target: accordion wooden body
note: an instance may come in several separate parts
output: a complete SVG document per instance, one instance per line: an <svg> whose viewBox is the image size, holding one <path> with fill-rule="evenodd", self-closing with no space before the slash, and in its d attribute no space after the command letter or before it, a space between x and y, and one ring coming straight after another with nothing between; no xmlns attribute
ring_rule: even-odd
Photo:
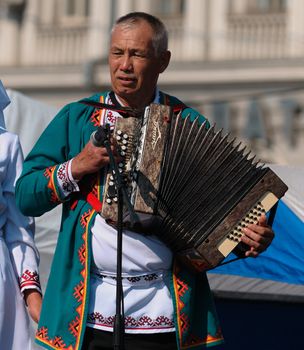
<svg viewBox="0 0 304 350"><path fill-rule="evenodd" d="M118 118L114 133L121 154L124 160L119 165L119 171L123 177L131 204L139 219L136 230L140 227L142 231L158 235L184 263L199 271L215 268L233 251L241 246L242 229L251 223L257 223L261 214L266 213L274 207L287 190L287 186L272 170L256 161L241 143L236 144L236 140L221 131L216 131L214 126L209 127L207 123L201 123L198 119L190 120L190 116L183 117L171 113L170 107L153 103L147 108L143 118ZM115 223L117 219L117 201L115 187L113 181L113 174L109 173L106 179L102 215L110 222ZM125 212L125 221L131 229L135 229L128 221L128 213Z"/></svg>

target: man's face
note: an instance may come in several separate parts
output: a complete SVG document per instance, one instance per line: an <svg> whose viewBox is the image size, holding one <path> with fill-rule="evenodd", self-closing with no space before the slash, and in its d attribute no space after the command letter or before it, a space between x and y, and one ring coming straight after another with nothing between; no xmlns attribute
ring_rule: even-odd
<svg viewBox="0 0 304 350"><path fill-rule="evenodd" d="M117 25L112 34L109 55L109 64L113 91L118 95L125 104L134 107L142 107L150 103L153 97L159 74L165 70L169 62L170 54L168 51L159 57L156 57L152 43L153 31L148 23L141 21L139 24L126 27L122 25Z"/></svg>

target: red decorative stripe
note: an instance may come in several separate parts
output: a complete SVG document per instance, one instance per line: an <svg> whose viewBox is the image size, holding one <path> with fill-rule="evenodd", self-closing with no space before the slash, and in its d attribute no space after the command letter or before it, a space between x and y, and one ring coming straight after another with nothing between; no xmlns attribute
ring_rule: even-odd
<svg viewBox="0 0 304 350"><path fill-rule="evenodd" d="M36 286L40 288L40 282L38 273L35 271L26 270L19 279L19 284L21 291L26 287L29 286Z"/></svg>
<svg viewBox="0 0 304 350"><path fill-rule="evenodd" d="M95 211L100 212L102 208L102 204L100 200L91 192L87 194L86 199L87 201L92 207Z"/></svg>
<svg viewBox="0 0 304 350"><path fill-rule="evenodd" d="M183 103L178 103L180 104L176 104L172 106L173 112L176 113L177 113L186 108L188 108L188 106ZM165 105L167 105L171 106L170 99L170 97L168 95L164 94Z"/></svg>
<svg viewBox="0 0 304 350"><path fill-rule="evenodd" d="M174 105L173 108L173 112L176 113L177 113L186 108L187 108L187 106L183 104L177 104L179 105Z"/></svg>

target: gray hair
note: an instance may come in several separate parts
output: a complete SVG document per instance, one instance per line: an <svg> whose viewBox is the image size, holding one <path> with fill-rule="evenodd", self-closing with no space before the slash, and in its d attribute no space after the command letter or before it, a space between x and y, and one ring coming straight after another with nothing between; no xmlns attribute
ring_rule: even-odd
<svg viewBox="0 0 304 350"><path fill-rule="evenodd" d="M146 22L152 27L154 34L152 40L152 44L154 48L154 52L157 57L159 56L168 49L168 33L166 28L164 24L156 17L146 13L142 12L132 12L117 19L113 26L112 33L116 26L123 25L127 27L130 26L130 27L142 21Z"/></svg>

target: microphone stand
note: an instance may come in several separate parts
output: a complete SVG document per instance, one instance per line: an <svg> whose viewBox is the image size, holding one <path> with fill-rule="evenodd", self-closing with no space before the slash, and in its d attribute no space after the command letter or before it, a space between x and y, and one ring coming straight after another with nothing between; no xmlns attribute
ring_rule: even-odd
<svg viewBox="0 0 304 350"><path fill-rule="evenodd" d="M135 215L134 210L130 202L116 163L114 157L110 141L110 131L108 123L105 127L100 126L96 132L92 135L91 140L95 146L104 146L108 153L110 160L110 169L112 170L114 181L117 191L118 206L117 223L117 261L116 284L116 311L113 330L113 348L116 350L124 350L124 319L123 300L122 277L122 247L123 225L123 202L125 201L128 207L131 221L131 224L135 219Z"/></svg>
<svg viewBox="0 0 304 350"><path fill-rule="evenodd" d="M117 233L117 254L116 291L116 312L114 321L113 334L113 350L124 350L124 314L123 299L122 276L122 247L123 225L123 198L121 188L117 187L118 207Z"/></svg>

